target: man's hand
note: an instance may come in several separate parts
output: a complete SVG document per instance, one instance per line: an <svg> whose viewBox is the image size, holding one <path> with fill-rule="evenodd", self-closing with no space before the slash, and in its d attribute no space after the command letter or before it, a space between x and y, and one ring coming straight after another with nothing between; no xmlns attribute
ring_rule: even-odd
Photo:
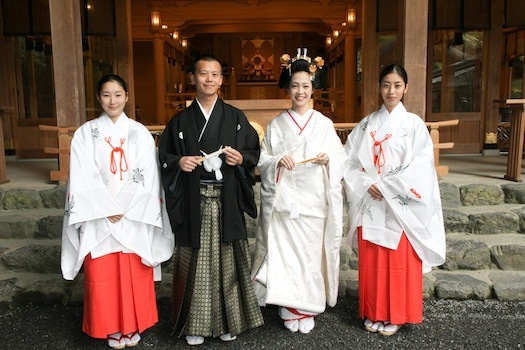
<svg viewBox="0 0 525 350"><path fill-rule="evenodd" d="M243 163L243 157L241 153L237 150L229 146L228 146L224 148L225 159L227 164L231 166L240 165Z"/></svg>
<svg viewBox="0 0 525 350"><path fill-rule="evenodd" d="M187 172L192 172L198 166L202 163L202 157L200 156L183 156L179 161L179 166L182 171Z"/></svg>

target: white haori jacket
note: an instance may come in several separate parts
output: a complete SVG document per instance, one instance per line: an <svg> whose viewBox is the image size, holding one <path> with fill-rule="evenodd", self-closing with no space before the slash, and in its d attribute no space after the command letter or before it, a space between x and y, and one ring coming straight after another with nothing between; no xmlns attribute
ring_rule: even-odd
<svg viewBox="0 0 525 350"><path fill-rule="evenodd" d="M116 252L133 253L138 254L145 265L154 267L154 279L160 280L160 263L169 259L173 252L174 239L163 203L163 193L160 183L157 155L154 141L149 131L141 124L122 114L114 124L105 113L99 117L85 123L76 131L71 143L70 170L62 239L61 267L64 279L73 280L78 273L86 256L90 253L93 258ZM112 224L107 217L124 213L124 218Z"/></svg>
<svg viewBox="0 0 525 350"><path fill-rule="evenodd" d="M433 155L433 145L426 126L420 117L412 113L408 113L401 102L389 115L384 105L377 111L364 118L350 134L345 146L348 157L348 163L345 175L345 187L349 208L349 238L356 248L357 227L362 226L363 239L390 249L397 249L403 231L423 263L423 272L431 271L431 267L443 264L445 260L446 247L440 193ZM374 182L378 186L384 198L380 201L372 199L367 191Z"/></svg>
<svg viewBox="0 0 525 350"><path fill-rule="evenodd" d="M335 131L333 122L317 111L310 109L303 118L311 117L307 125L296 126L289 113L297 119L299 115L292 110L284 111L269 123L261 148L261 153L258 165L261 175L261 211L257 233L257 244L251 279L255 280L260 269L265 275L272 276L272 271L263 267L272 238L268 234L271 230L274 211L288 213L291 219L307 220L311 217L325 219L324 232L310 232L322 235L324 243L322 261L326 303L331 306L336 306L339 280L339 252L342 234L342 180L346 158L343 146ZM320 153L325 153L330 157L327 167L309 163L298 165L291 171L278 167L279 159L288 154L292 154L296 163L316 157ZM323 301L323 305L318 305L316 312L323 312L326 306ZM261 286L255 283L257 294ZM302 290L306 295L310 295L310 290ZM263 286L264 293L272 294ZM263 305L260 294L258 295L259 303ZM301 254L300 250L289 254ZM293 286L301 291L302 286ZM305 166L308 170L300 169Z"/></svg>

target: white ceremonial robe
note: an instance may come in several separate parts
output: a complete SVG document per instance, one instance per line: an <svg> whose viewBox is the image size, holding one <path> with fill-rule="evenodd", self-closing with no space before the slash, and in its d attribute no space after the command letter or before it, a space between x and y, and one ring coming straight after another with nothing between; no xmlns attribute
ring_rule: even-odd
<svg viewBox="0 0 525 350"><path fill-rule="evenodd" d="M163 192L160 183L157 154L154 141L149 131L141 124L122 114L114 124L105 113L99 117L85 123L76 131L71 143L70 170L62 239L61 267L64 279L73 280L78 273L86 256L90 253L93 259L114 252L133 253L138 254L145 265L154 267L154 279L160 280L160 263L169 259L173 253L174 239L162 200ZM124 218L112 224L107 217L124 213ZM118 146L124 151L119 152Z"/></svg>
<svg viewBox="0 0 525 350"><path fill-rule="evenodd" d="M407 111L401 102L397 107L389 114L384 105L377 111L364 118L348 137L345 147L349 157L345 177L345 191L349 204L349 238L356 247L357 227L363 226L363 239L387 248L397 249L403 230L423 264L423 272L429 272L432 266L444 264L446 247L440 194L433 156L433 145L426 126L420 117ZM378 186L384 198L380 201L372 199L367 191L374 182ZM383 152L381 153L378 146L374 147L374 141L380 141L386 138L381 145ZM374 154L379 157L379 163L383 165L378 168L374 162Z"/></svg>
<svg viewBox="0 0 525 350"><path fill-rule="evenodd" d="M257 244L252 277L260 305L271 304L295 308L316 313L324 312L327 303L333 307L337 301L339 277L339 251L342 233L342 191L341 184L346 157L343 147L331 121L320 113L311 109L302 117L292 110L284 111L269 123L261 148L261 155L258 165L261 175L261 212L257 235ZM330 159L327 166L309 163L297 165L292 171L277 167L279 160L284 156L289 154L298 162L316 157L320 153L326 153ZM283 261L288 265L288 271L281 265ZM299 122L297 126L289 113ZM302 228L304 232L296 232Z"/></svg>

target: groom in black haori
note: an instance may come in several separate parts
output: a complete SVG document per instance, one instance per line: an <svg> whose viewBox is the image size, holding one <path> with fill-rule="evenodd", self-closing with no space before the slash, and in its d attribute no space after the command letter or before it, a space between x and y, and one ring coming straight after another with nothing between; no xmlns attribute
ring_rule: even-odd
<svg viewBox="0 0 525 350"><path fill-rule="evenodd" d="M195 61L190 77L196 88L197 95L190 107L173 117L167 125L160 140L159 149L162 182L166 193L166 205L175 237L176 247L174 257L173 293L174 332L178 336L185 335L188 345L202 344L205 337L219 337L224 341L234 340L243 331L263 325L263 318L255 296L250 276L251 265L244 214L256 217L257 213L252 186L256 183L254 170L259 158L259 138L243 112L223 102L217 94L223 80L221 63L213 55L203 55Z"/></svg>

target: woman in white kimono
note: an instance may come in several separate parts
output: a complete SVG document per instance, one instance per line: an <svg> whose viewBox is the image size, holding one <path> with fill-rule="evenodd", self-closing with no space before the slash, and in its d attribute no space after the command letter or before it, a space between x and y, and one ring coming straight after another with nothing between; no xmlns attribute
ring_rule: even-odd
<svg viewBox="0 0 525 350"><path fill-rule="evenodd" d="M349 204L349 237L354 243L358 242L359 296L359 309L366 330L387 335L395 334L404 323L422 323L422 273L430 271L431 267L443 264L445 260L445 238L440 195L433 155L433 145L423 120L417 115L407 112L401 101L407 90L407 74L403 67L395 64L385 68L380 75L380 91L384 103L379 110L364 118L349 136L346 145L348 164L345 176L345 190Z"/></svg>
<svg viewBox="0 0 525 350"><path fill-rule="evenodd" d="M284 326L292 332L308 333L315 327L314 317L325 310L327 302L333 308L337 300L339 270L339 251L342 229L342 199L341 184L346 157L340 140L335 131L332 121L310 107L309 103L313 90L309 61L299 58L291 64L290 70L285 69L285 84L292 102L292 109L284 111L269 123L261 148L261 155L258 165L261 175L261 213L257 236L256 254L252 271L257 297L261 306L268 304L279 305L279 316L284 320Z"/></svg>
<svg viewBox="0 0 525 350"><path fill-rule="evenodd" d="M118 75L106 75L99 82L97 96L104 112L100 117L85 123L76 131L71 143L70 173L63 230L61 267L64 279L73 280L83 265L84 269L84 298L83 331L94 338L107 339L109 346L115 349L133 346L139 342L141 332L155 324L158 320L154 280L160 280L160 263L169 259L173 248L173 237L167 216L163 214L162 195L155 145L152 136L143 125L128 118L123 111L128 95L125 82Z"/></svg>

